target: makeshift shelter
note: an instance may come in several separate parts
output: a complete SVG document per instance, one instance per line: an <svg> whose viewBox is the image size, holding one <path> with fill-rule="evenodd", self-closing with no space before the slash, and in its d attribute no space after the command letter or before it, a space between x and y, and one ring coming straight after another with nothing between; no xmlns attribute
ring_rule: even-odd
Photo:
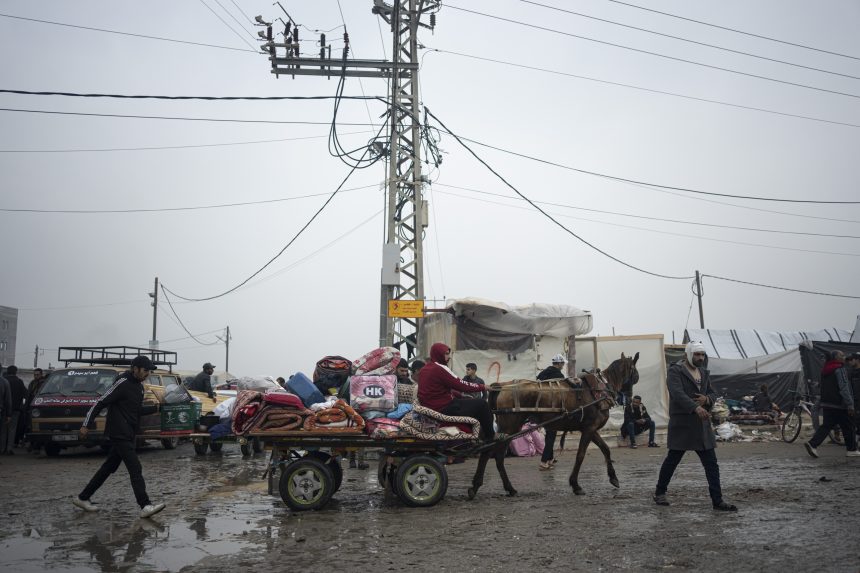
<svg viewBox="0 0 860 573"><path fill-rule="evenodd" d="M592 327L592 317L589 311L566 305L535 303L516 307L501 303L478 298L466 298L448 301L445 312L430 313L422 322L418 341L419 357L426 360L433 343L443 342L454 350L450 369L459 376L465 375L465 365L471 361L478 365L478 375L488 383L518 379L534 379L539 371L549 364L552 356L560 353L568 358L568 374L573 375L576 365L574 338L589 332Z"/></svg>
<svg viewBox="0 0 860 573"><path fill-rule="evenodd" d="M742 330L686 329L684 335L684 343L694 340L702 342L710 358L722 358L739 359L773 354L796 349L799 344L805 341L826 341L849 342L852 336L852 331L835 328L829 328L816 331L782 331Z"/></svg>

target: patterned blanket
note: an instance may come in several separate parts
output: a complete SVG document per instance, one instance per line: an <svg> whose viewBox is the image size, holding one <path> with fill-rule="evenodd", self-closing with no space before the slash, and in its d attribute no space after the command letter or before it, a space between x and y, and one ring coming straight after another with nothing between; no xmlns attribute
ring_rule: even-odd
<svg viewBox="0 0 860 573"><path fill-rule="evenodd" d="M364 431L365 421L349 404L342 400L338 400L332 408L327 408L313 413L306 418L303 425L304 430L315 432L334 432L361 433Z"/></svg>

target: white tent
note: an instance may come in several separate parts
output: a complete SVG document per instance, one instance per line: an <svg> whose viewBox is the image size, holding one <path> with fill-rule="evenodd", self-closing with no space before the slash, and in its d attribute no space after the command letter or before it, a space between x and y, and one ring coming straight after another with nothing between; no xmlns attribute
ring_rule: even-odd
<svg viewBox="0 0 860 573"><path fill-rule="evenodd" d="M735 359L774 354L797 348L799 344L805 341L831 341L848 342L852 337L852 332L836 328L829 328L816 331L783 331L737 330L687 329L684 336L685 343L691 340L701 341L705 347L709 358L731 358Z"/></svg>

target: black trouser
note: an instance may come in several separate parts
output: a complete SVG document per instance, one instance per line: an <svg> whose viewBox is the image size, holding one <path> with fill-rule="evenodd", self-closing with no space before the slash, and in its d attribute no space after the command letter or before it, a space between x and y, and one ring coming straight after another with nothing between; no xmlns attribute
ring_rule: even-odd
<svg viewBox="0 0 860 573"><path fill-rule="evenodd" d="M147 494L141 465L135 450L134 442L125 440L111 440L109 452L105 461L84 489L79 495L79 499L88 500L100 488L110 475L118 469L120 463L124 463L130 475L131 483L137 503L142 508L151 503Z"/></svg>
<svg viewBox="0 0 860 573"><path fill-rule="evenodd" d="M823 422L818 428L809 443L816 448L823 442L833 428L838 425L841 428L846 448L849 452L857 449L854 424L852 419L848 415L847 410L843 410L823 407Z"/></svg>
<svg viewBox="0 0 860 573"><path fill-rule="evenodd" d="M488 403L481 399L459 398L461 399L454 399L441 413L451 416L465 416L474 418L478 420L481 426L481 435L486 442L494 439L495 435L493 424L493 415Z"/></svg>
<svg viewBox="0 0 860 573"><path fill-rule="evenodd" d="M546 430L544 448L541 459L542 462L548 462L554 459L554 446L557 435L557 431L553 430Z"/></svg>
<svg viewBox="0 0 860 573"><path fill-rule="evenodd" d="M704 468L708 485L709 494L714 505L717 505L723 501L722 497L718 464L714 449L708 449L706 450L697 450L696 453L699 457ZM666 493L670 481L676 468L685 454L685 450L672 450L670 449L660 469L658 481L656 488L656 494L659 495Z"/></svg>

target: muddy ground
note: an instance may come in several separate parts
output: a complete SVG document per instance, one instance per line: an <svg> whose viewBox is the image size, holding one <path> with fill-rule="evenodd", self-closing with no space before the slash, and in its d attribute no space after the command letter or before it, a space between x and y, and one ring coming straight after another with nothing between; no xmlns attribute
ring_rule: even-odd
<svg viewBox="0 0 860 573"><path fill-rule="evenodd" d="M555 471L538 472L536 458L508 458L507 465L519 497L507 498L492 465L485 483L474 502L465 498L476 461L448 466L450 481L447 497L435 507L415 510L385 499L372 470L344 470L344 485L325 510L293 514L277 496L269 496L261 476L266 466L267 453L243 459L237 445L226 445L221 453L197 456L189 443L169 452L155 446L140 451L151 498L168 503L167 509L152 519L139 519L125 469L120 469L93 498L103 506L102 512L85 514L69 503L103 460L97 452L72 450L55 459L18 450L17 456L0 456L0 571L130 571L253 571L268 565L276 570L327 571L650 571L669 570L692 571L860 571L860 459L845 459L843 447L823 445L820 460L807 457L799 439L794 445L777 442L719 444L718 453L726 499L740 506L737 515L712 511L701 466L693 453L682 462L669 491L672 507L656 507L650 499L665 449L611 448L622 488L617 490L608 483L600 451L589 450L580 478L587 495L575 497L566 483L575 455L567 449Z"/></svg>

